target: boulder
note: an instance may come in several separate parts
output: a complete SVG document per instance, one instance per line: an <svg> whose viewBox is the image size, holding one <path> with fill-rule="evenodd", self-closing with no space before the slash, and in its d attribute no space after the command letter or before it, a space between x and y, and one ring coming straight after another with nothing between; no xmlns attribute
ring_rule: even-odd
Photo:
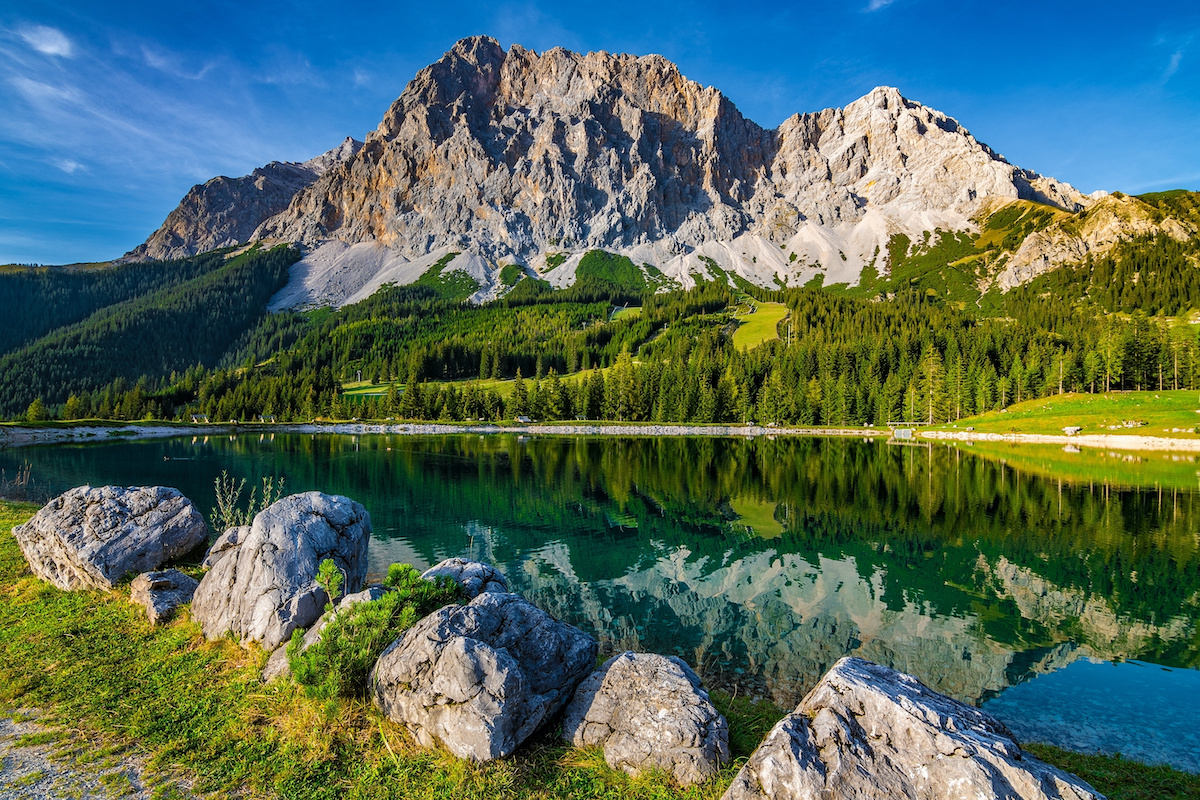
<svg viewBox="0 0 1200 800"><path fill-rule="evenodd" d="M51 501L26 523L13 529L13 533L34 575L64 590L110 589L126 576L155 570L169 560L183 556L204 541L207 535L207 524L194 505L176 489L156 486L150 487L83 486L72 489Z"/></svg>
<svg viewBox="0 0 1200 800"><path fill-rule="evenodd" d="M285 497L256 515L247 534L204 575L193 599L192 614L210 640L232 632L244 643L254 641L271 651L289 639L294 628L306 628L318 619L327 601L326 592L314 581L321 561L332 559L344 576L343 589L351 593L359 591L365 578L371 525L369 515L363 506L345 497L312 492Z"/></svg>
<svg viewBox="0 0 1200 800"><path fill-rule="evenodd" d="M167 622L179 607L191 601L198 585L196 580L177 570L171 570L149 572L139 575L132 581L130 600L145 607L150 623L154 625Z"/></svg>
<svg viewBox="0 0 1200 800"><path fill-rule="evenodd" d="M370 681L376 705L392 720L407 727L424 747L440 742L458 757L482 762L509 755L569 700L573 691L594 667L597 650L596 640L574 627L560 622L515 594L483 593L464 606L446 606L423 619L385 650L371 672Z"/></svg>
<svg viewBox="0 0 1200 800"><path fill-rule="evenodd" d="M1102 796L1084 782L1023 752L1005 726L982 711L931 691L913 677L861 659L843 658L823 677L792 714L776 725L733 781L722 800L794 800L836 797L900 797L915 800L986 800L994 797L1009 800L1094 800Z"/></svg>
<svg viewBox="0 0 1200 800"><path fill-rule="evenodd" d="M217 538L209 548L200 566L207 570L215 566L220 559L234 550L238 545L250 533L250 526L240 526L229 528Z"/></svg>
<svg viewBox="0 0 1200 800"><path fill-rule="evenodd" d="M711 703L696 673L678 657L626 652L607 660L600 669L585 679L564 711L563 739L577 747L601 746L608 766L636 775L649 768L658 768L669 774L683 787L711 778L729 758L727 722Z"/></svg>
<svg viewBox="0 0 1200 800"><path fill-rule="evenodd" d="M347 595L340 600L333 612L326 611L304 635L301 651L306 650L321 639L322 632L332 619L358 603L379 600L390 590L383 586L375 585L354 594ZM269 658L262 672L262 680L267 683L278 677L292 675L287 653L287 649L290 643L290 639L279 646Z"/></svg>
<svg viewBox="0 0 1200 800"><path fill-rule="evenodd" d="M457 557L452 557L441 562L422 573L422 578L429 580L442 576L448 576L461 586L467 599L471 600L481 594L490 592L507 593L509 589L505 576L494 566Z"/></svg>

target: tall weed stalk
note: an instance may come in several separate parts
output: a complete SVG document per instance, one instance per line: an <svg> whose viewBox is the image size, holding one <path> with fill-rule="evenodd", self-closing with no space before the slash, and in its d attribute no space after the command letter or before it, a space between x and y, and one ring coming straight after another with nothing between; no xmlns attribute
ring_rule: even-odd
<svg viewBox="0 0 1200 800"><path fill-rule="evenodd" d="M210 521L213 531L222 532L230 528L250 525L256 515L277 501L283 494L284 478L262 477L261 487L252 487L244 510L240 505L241 498L246 486L246 479L236 480L224 470L214 481L216 503L210 515Z"/></svg>

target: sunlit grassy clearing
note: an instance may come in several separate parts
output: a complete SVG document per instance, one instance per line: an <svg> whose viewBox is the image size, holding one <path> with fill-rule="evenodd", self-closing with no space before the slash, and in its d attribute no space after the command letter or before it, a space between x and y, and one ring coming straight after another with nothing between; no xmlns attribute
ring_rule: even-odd
<svg viewBox="0 0 1200 800"><path fill-rule="evenodd" d="M751 349L760 345L767 341L778 339L778 325L787 316L788 310L785 305L778 303L756 303L752 313L737 318L740 324L733 335L733 344L736 349Z"/></svg>
<svg viewBox="0 0 1200 800"><path fill-rule="evenodd" d="M1200 393L1189 390L1168 391L1114 392L1096 394L1070 393L1025 401L1012 405L1005 412L997 411L962 419L952 424L935 426L940 429L960 429L969 426L980 432L1006 433L1053 434L1061 435L1065 426L1080 426L1082 434L1124 434L1197 438L1192 431L1200 422ZM1140 427L1123 427L1125 422L1145 422Z"/></svg>

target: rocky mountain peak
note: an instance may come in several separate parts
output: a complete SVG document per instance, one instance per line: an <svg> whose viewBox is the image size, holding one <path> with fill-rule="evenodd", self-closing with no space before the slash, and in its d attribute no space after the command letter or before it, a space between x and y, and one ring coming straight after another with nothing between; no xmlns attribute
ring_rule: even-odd
<svg viewBox="0 0 1200 800"><path fill-rule="evenodd" d="M163 224L143 243L123 257L121 261L138 261L181 258L248 241L262 222L285 209L295 194L356 154L363 144L348 136L340 145L305 162L273 162L255 169L248 175L236 178L219 176L190 189L177 208L170 212Z"/></svg>

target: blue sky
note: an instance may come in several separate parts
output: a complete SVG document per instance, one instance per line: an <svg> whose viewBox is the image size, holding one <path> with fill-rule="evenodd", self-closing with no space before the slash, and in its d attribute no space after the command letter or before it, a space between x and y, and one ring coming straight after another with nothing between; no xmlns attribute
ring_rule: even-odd
<svg viewBox="0 0 1200 800"><path fill-rule="evenodd" d="M559 45L578 51L660 53L679 64L685 76L723 90L747 117L771 128L793 113L844 105L880 84L895 85L907 96L949 114L1015 164L1070 182L1085 192L1102 189L1135 193L1172 188L1200 189L1200 2L944 2L940 0L855 0L851 2L670 2L613 0L605 3L491 2L344 4L326 2L6 2L0 8L0 263L67 263L114 258L135 246L157 227L190 186L219 174L242 175L270 160L303 160L373 128L416 71L434 60L464 35L487 34L540 51Z"/></svg>

